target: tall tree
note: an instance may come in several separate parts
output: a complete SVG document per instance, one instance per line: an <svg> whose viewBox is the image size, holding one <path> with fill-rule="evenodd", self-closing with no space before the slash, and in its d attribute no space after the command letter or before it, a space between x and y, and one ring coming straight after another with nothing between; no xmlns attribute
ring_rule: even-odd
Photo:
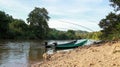
<svg viewBox="0 0 120 67"><path fill-rule="evenodd" d="M30 12L28 16L29 16L27 19L27 20L30 25L30 29L31 27L32 33L33 31L36 36L37 37L41 39L43 39L47 34L47 30L48 32L49 27L47 23L47 21L48 21L50 17L49 18L48 13L46 9L44 8L35 7L35 9L34 10Z"/></svg>

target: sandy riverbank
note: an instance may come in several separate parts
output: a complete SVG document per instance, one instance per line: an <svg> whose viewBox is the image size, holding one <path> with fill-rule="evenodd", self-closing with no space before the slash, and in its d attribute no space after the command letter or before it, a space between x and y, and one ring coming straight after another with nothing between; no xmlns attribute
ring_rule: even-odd
<svg viewBox="0 0 120 67"><path fill-rule="evenodd" d="M42 63L37 63L32 65L32 67L120 67L120 42L117 43L109 43L99 44L102 46L98 46L92 45L90 46L80 47L68 52L62 52L56 53L48 57L50 58L48 59Z"/></svg>

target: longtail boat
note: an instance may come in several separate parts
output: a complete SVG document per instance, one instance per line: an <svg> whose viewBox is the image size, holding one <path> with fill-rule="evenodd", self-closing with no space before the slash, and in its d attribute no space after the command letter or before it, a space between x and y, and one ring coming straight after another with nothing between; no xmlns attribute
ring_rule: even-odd
<svg viewBox="0 0 120 67"><path fill-rule="evenodd" d="M56 51L57 50L66 49L70 49L78 47L84 45L86 43L87 43L88 40L84 40L78 43L74 43L66 44L59 45L59 44L55 46Z"/></svg>
<svg viewBox="0 0 120 67"><path fill-rule="evenodd" d="M58 44L56 45L62 46L71 44L75 44L77 40L75 40L70 42L62 44ZM48 45L45 47L50 48L52 47L52 45Z"/></svg>
<svg viewBox="0 0 120 67"><path fill-rule="evenodd" d="M58 44L59 46L70 45L68 44L73 44L77 42L77 40L74 40L74 41L62 44Z"/></svg>

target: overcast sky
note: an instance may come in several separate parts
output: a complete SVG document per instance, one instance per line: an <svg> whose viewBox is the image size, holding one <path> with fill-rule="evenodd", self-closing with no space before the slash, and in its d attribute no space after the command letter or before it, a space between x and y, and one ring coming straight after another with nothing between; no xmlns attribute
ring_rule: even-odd
<svg viewBox="0 0 120 67"><path fill-rule="evenodd" d="M12 15L15 18L22 19L26 21L26 17L27 18L29 13L35 8L33 7L38 7L42 8L43 7L47 9L49 13L49 15L51 18L48 23L49 25L49 27L54 28L61 30L73 29L74 30L84 30L89 31L86 27L93 30L94 31L99 31L100 29L98 25L99 21L107 15L112 9L113 8L108 5L110 4L109 0L0 0L0 10L4 11L8 14ZM75 24L70 24L70 23L74 23ZM82 27L80 26L81 24L82 26ZM77 24L79 25L74 25Z"/></svg>

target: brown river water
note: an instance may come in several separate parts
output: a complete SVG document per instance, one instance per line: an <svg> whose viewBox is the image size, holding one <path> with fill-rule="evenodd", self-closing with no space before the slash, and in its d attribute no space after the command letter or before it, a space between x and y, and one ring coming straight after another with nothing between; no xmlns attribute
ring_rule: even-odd
<svg viewBox="0 0 120 67"><path fill-rule="evenodd" d="M24 40L0 40L0 67L30 67L30 64L42 61L43 60L42 56L45 51L44 44L42 44L46 41L36 40L26 40L28 41ZM60 41L48 40L49 43L57 42L61 43L68 42L68 40L66 41Z"/></svg>

